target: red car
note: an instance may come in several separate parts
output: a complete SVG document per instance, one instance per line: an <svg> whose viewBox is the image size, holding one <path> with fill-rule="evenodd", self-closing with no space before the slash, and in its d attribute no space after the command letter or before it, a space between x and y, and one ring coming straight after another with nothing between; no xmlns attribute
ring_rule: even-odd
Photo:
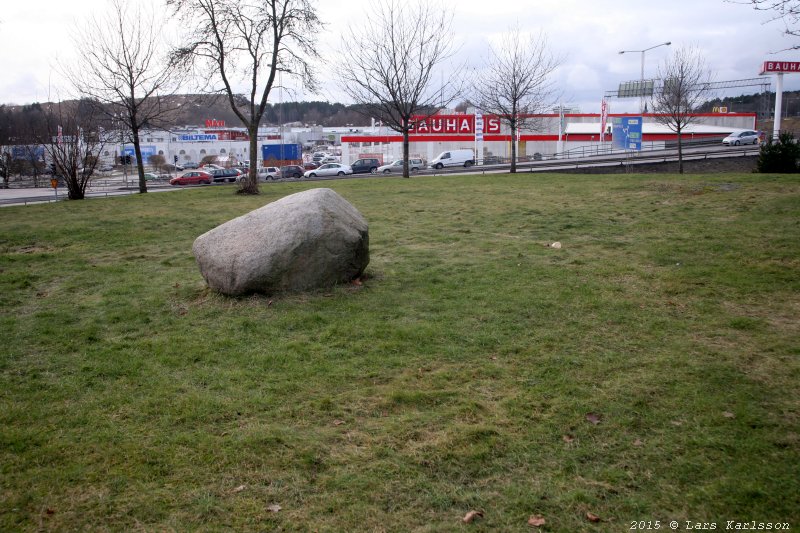
<svg viewBox="0 0 800 533"><path fill-rule="evenodd" d="M313 170L319 167L321 163L316 163L312 161L308 161L310 162L305 162L302 167L306 170Z"/></svg>
<svg viewBox="0 0 800 533"><path fill-rule="evenodd" d="M209 184L213 182L213 177L210 173L203 171L192 171L184 173L183 175L170 179L170 185L181 185L204 184Z"/></svg>

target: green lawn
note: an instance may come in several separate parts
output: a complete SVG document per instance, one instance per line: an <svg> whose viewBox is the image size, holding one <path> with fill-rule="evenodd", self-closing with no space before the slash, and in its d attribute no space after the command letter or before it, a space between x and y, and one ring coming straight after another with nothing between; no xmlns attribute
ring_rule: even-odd
<svg viewBox="0 0 800 533"><path fill-rule="evenodd" d="M194 238L217 224L316 183L268 184L259 197L236 196L231 185L100 200L0 209L0 531L172 530L179 531L530 531L529 516L545 517L544 531L628 531L633 520L676 521L715 522L721 531L729 520L800 523L800 177L737 174L584 176L521 174L462 177L383 178L326 182L360 210L370 224L371 261L364 282L308 294L226 298L207 290L190 252ZM460 519L472 509L484 516L466 525Z"/></svg>

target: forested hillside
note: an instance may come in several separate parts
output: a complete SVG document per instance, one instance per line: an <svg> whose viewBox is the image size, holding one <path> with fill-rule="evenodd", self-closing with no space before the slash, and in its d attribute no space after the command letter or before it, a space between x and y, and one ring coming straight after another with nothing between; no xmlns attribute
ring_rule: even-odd
<svg viewBox="0 0 800 533"><path fill-rule="evenodd" d="M319 125L328 127L354 125L366 125L370 119L357 112L357 106L347 106L343 104L318 101L310 102L291 102L268 104L262 122L263 126L276 126L283 124ZM176 95L165 99L164 106L175 110L169 120L170 124L175 126L194 125L202 126L208 118L225 121L227 126L241 126L240 121L232 110L227 99L220 96L208 95ZM36 130L44 121L44 115L51 105L50 103L35 103L18 106L0 105L0 130L10 130L12 136L20 135L25 137L27 130ZM87 104L75 101L66 103L67 106Z"/></svg>

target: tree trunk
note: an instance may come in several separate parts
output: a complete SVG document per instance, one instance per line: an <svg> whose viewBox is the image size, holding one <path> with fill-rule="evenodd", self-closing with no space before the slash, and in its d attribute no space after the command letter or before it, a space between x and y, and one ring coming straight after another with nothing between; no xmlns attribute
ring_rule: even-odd
<svg viewBox="0 0 800 533"><path fill-rule="evenodd" d="M256 121L255 125L251 124L248 128L249 138L249 166L247 179L243 180L237 192L243 194L255 195L259 194L259 187L257 173L259 157L258 150L258 124Z"/></svg>
<svg viewBox="0 0 800 533"><path fill-rule="evenodd" d="M403 131L403 178L410 178L409 165L409 132L407 129Z"/></svg>
<svg viewBox="0 0 800 533"><path fill-rule="evenodd" d="M684 173L683 167L682 148L682 133L681 128L677 129L678 153L678 159L679 175Z"/></svg>
<svg viewBox="0 0 800 533"><path fill-rule="evenodd" d="M144 172L144 168L141 151L138 127L134 119L132 122L132 133L136 163L139 187L139 193L147 193L147 187Z"/></svg>
<svg viewBox="0 0 800 533"><path fill-rule="evenodd" d="M75 176L64 176L65 181L68 189L68 200L80 200L84 199L85 195L84 189L81 185L79 179Z"/></svg>
<svg viewBox="0 0 800 533"><path fill-rule="evenodd" d="M513 121L510 123L511 129L511 162L510 173L517 173L517 132L518 124Z"/></svg>

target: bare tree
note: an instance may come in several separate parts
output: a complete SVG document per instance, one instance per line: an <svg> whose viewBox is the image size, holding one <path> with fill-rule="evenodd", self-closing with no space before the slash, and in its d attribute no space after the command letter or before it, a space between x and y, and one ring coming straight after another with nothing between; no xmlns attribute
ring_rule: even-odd
<svg viewBox="0 0 800 533"><path fill-rule="evenodd" d="M72 200L84 199L86 188L99 161L99 157L105 145L105 137L102 132L101 123L97 103L82 100L77 102L64 102L53 104L46 110L47 136L40 140L54 169L54 175L63 178L68 188L68 198Z"/></svg>
<svg viewBox="0 0 800 533"><path fill-rule="evenodd" d="M517 157L517 143L519 130L538 127L536 115L544 111L547 107L555 102L555 94L553 82L549 78L560 62L550 51L546 36L542 33L525 37L517 26L504 34L498 47L490 46L490 56L485 72L481 73L478 84L475 88L475 100L483 113L495 115L508 126L511 134L511 172L516 173Z"/></svg>
<svg viewBox="0 0 800 533"><path fill-rule="evenodd" d="M169 62L160 26L153 11L143 11L137 2L135 8L122 0L110 0L110 10L104 18L91 20L78 35L76 44L81 52L77 66L68 73L69 78L82 96L100 104L99 110L115 120L117 128L121 127L134 147L139 181L139 192L147 192L139 135L145 127L163 127L175 109L167 104L165 97L174 94L181 81L180 71Z"/></svg>
<svg viewBox="0 0 800 533"><path fill-rule="evenodd" d="M191 63L218 78L222 85L218 91L226 95L232 110L247 129L250 141L249 154L250 164L248 178L241 182L239 191L248 194L258 194L258 128L264 114L270 93L279 81L280 73L300 78L309 88L315 85L310 63L318 54L312 29L321 25L311 0L262 0L258 2L243 0L168 0L167 2L184 21L184 26L192 28L185 41L175 52L175 58L187 64ZM243 97L238 96L237 90L239 82L247 88L247 94Z"/></svg>
<svg viewBox="0 0 800 533"><path fill-rule="evenodd" d="M657 77L662 85L654 91L651 102L651 108L654 114L654 119L677 134L678 148L679 173L683 173L682 131L696 120L695 112L711 95L712 74L699 50L693 47L685 47L676 50L659 68Z"/></svg>
<svg viewBox="0 0 800 533"><path fill-rule="evenodd" d="M457 73L448 73L444 78L444 62L453 55L452 15L442 8L422 1L412 6L393 0L379 0L374 5L373 11L354 25L342 40L342 65L338 70L340 87L366 115L379 119L390 128L403 135L403 176L409 178L409 135L414 126L413 117L423 115L429 115L453 102L461 92Z"/></svg>
<svg viewBox="0 0 800 533"><path fill-rule="evenodd" d="M8 189L9 185L12 163L12 158L10 150L0 142L0 181L0 188Z"/></svg>
<svg viewBox="0 0 800 533"><path fill-rule="evenodd" d="M24 163L25 172L33 176L33 187L39 187L39 175L43 172L45 164L44 155L44 147L36 144L26 144L19 147L21 157L20 162Z"/></svg>
<svg viewBox="0 0 800 533"><path fill-rule="evenodd" d="M5 105L0 105L0 188L8 188L11 171L12 159L11 153L12 137L11 113L7 109Z"/></svg>
<svg viewBox="0 0 800 533"><path fill-rule="evenodd" d="M166 163L166 159L164 155L158 154L154 154L148 157L148 161L151 166L159 173L161 172L163 167Z"/></svg>

